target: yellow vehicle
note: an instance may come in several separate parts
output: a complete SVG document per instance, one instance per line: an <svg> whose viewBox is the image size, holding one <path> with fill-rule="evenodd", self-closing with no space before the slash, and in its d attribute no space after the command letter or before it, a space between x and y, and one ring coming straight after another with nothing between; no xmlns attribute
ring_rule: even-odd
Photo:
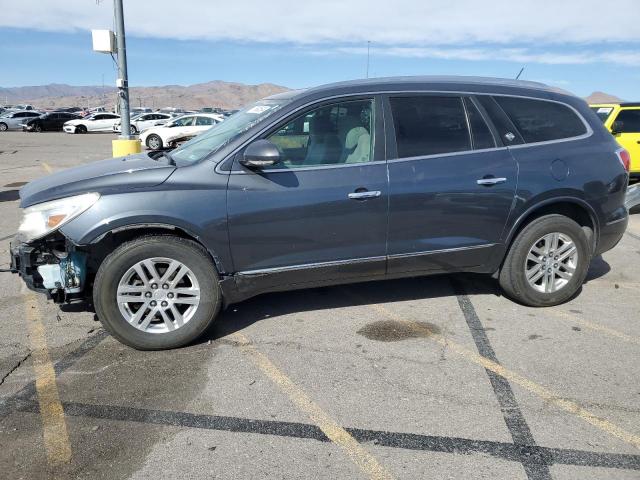
<svg viewBox="0 0 640 480"><path fill-rule="evenodd" d="M603 121L604 125L614 136L619 144L629 152L630 156L630 178L640 179L640 103L608 103L606 104L594 104L589 106L598 116Z"/></svg>

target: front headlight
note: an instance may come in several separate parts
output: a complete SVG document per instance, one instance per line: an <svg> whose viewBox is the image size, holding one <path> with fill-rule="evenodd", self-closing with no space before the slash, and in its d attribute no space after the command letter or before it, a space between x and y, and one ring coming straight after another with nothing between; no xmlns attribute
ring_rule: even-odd
<svg viewBox="0 0 640 480"><path fill-rule="evenodd" d="M99 193L88 193L80 195L64 198L39 204L26 208L23 213L23 218L18 231L19 238L26 242L40 238L52 232L79 215L95 204L100 197Z"/></svg>

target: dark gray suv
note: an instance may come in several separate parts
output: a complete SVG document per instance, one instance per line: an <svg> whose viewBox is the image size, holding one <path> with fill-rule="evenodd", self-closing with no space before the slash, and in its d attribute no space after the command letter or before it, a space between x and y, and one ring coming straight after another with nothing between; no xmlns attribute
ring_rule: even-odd
<svg viewBox="0 0 640 480"><path fill-rule="evenodd" d="M508 296L529 306L554 306L572 297L583 283L591 258L617 245L629 219L623 203L628 181L628 157L583 100L537 83L481 78L420 77L353 81L276 95L249 106L170 153L158 152L103 161L64 171L27 184L20 193L25 216L11 248L12 266L30 287L58 301L90 301L106 329L122 342L142 350L182 346L200 336L222 307L264 292L447 272L480 272L494 275Z"/></svg>

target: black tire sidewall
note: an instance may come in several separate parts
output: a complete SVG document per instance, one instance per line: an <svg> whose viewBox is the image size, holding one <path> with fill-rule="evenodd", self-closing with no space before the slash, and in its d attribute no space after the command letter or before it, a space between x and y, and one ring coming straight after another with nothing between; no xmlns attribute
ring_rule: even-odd
<svg viewBox="0 0 640 480"><path fill-rule="evenodd" d="M217 274L207 254L190 241L168 237L144 237L123 245L117 249L104 260L97 274L94 289L94 302L98 317L108 331L121 342L138 349L151 350L174 348L186 345L201 335L214 319L219 309L221 298ZM201 291L200 303L195 314L185 325L174 331L165 333L149 333L138 330L127 322L120 312L116 300L117 285L127 270L137 262L152 257L165 257L177 260L184 264L195 274Z"/></svg>
<svg viewBox="0 0 640 480"><path fill-rule="evenodd" d="M581 287L588 271L591 258L591 249L586 235L582 228L576 222L562 215L549 215L535 220L522 230L512 245L500 275L500 283L508 294L516 300L530 306L539 307L558 305L572 298ZM578 265L574 274L567 284L556 292L546 293L540 292L531 287L526 279L525 266L525 259L534 243L545 235L554 232L562 233L570 237L576 246L578 253Z"/></svg>
<svg viewBox="0 0 640 480"><path fill-rule="evenodd" d="M146 142L148 147L151 149L158 149L162 148L163 143L161 138L157 135L153 134L148 137ZM150 144L153 139L157 139L158 145L154 147Z"/></svg>

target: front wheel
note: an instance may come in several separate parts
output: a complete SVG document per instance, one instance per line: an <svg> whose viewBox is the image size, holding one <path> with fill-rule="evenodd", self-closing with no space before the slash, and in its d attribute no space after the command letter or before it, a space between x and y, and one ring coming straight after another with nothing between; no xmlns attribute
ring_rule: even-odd
<svg viewBox="0 0 640 480"><path fill-rule="evenodd" d="M78 125L75 129L75 133L80 134L85 134L87 133L87 129L86 126L82 125Z"/></svg>
<svg viewBox="0 0 640 480"><path fill-rule="evenodd" d="M93 296L97 315L107 331L120 341L134 348L144 350L157 350L174 348L186 345L201 335L214 319L220 307L221 295L217 274L208 253L197 243L182 238L170 236L149 236L139 238L121 245L102 262L95 279Z"/></svg>
<svg viewBox="0 0 640 480"><path fill-rule="evenodd" d="M7 131L8 129L8 128L7 124L3 123L0 122L0 131Z"/></svg>
<svg viewBox="0 0 640 480"><path fill-rule="evenodd" d="M146 144L148 148L154 150L158 150L163 148L163 144L162 140L160 136L155 134L152 134L148 136L146 140Z"/></svg>
<svg viewBox="0 0 640 480"><path fill-rule="evenodd" d="M43 131L43 129L41 125L40 124L36 124L34 128L35 132L38 132L39 133Z"/></svg>
<svg viewBox="0 0 640 480"><path fill-rule="evenodd" d="M133 135L138 134L138 132L137 128L133 125L131 125L130 128L130 133Z"/></svg>
<svg viewBox="0 0 640 480"><path fill-rule="evenodd" d="M528 306L540 307L558 305L572 298L584 282L591 259L591 251L588 238L581 226L569 218L562 215L552 214L535 219L520 232L512 244L500 272L499 283L508 296Z"/></svg>

